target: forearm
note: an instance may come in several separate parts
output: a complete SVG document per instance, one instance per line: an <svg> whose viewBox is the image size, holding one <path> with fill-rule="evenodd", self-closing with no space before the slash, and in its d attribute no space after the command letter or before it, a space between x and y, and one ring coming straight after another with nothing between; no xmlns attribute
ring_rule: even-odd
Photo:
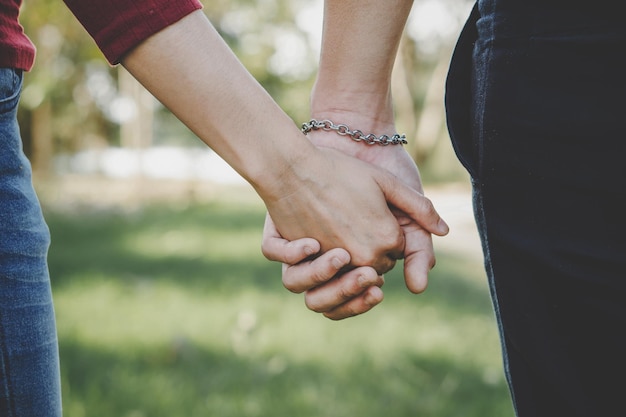
<svg viewBox="0 0 626 417"><path fill-rule="evenodd" d="M326 0L325 7L323 39L318 78L312 94L312 117L319 119L329 119L337 123L347 124L351 129L379 135L396 133L391 92L392 71L402 35L412 4L412 0ZM369 145L342 137L333 132L318 131L308 137L317 146L334 148L385 169L419 192L423 191L420 176L414 161L401 145L380 146ZM412 292L419 293L426 288L428 272L435 261L430 233L419 225L417 217L409 218L400 210L395 212L405 238L404 259L405 281Z"/></svg>
<svg viewBox="0 0 626 417"><path fill-rule="evenodd" d="M271 183L276 188L275 181L290 178L279 174L281 170L288 169L304 156L311 145L306 141L291 120L241 64L202 12L198 10L147 39L122 59L122 63L129 71L135 77L201 139L221 156L262 194L268 192L267 185Z"/></svg>
<svg viewBox="0 0 626 417"><path fill-rule="evenodd" d="M363 130L371 129L373 133L388 134L392 132L376 130L389 128L393 123L393 110L391 98L391 73L404 27L412 5L412 0L325 0L323 38L319 72L312 96L312 117L323 118L332 115L348 113L351 120L360 125L351 128Z"/></svg>

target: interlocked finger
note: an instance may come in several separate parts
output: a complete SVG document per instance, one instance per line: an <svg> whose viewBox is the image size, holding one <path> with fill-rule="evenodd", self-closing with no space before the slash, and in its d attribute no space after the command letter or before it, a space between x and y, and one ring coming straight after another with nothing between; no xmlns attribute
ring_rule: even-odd
<svg viewBox="0 0 626 417"><path fill-rule="evenodd" d="M384 277L377 274L373 268L369 267L360 267L344 273L338 276L326 284L315 288L306 292L305 297L305 303L308 308L313 311L323 313L330 312L360 296L364 295L370 287L381 287L384 283Z"/></svg>

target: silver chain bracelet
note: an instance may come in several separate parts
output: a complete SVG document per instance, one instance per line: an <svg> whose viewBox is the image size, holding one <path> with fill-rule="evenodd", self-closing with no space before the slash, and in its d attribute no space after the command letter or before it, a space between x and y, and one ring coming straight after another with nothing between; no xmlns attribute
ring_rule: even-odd
<svg viewBox="0 0 626 417"><path fill-rule="evenodd" d="M392 136L386 135L377 136L371 133L366 135L361 130L351 130L346 124L335 124L331 121L326 119L326 120L319 121L315 119L312 119L308 122L302 124L301 130L305 135L313 130L333 131L342 136L348 136L353 140L358 142L363 141L370 145L376 144L384 146L390 145L407 144L406 135L393 134Z"/></svg>

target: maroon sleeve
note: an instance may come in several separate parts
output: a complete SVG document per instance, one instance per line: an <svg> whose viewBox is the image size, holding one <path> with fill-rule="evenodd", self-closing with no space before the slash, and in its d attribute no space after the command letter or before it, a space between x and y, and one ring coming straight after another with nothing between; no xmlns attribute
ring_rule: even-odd
<svg viewBox="0 0 626 417"><path fill-rule="evenodd" d="M194 11L203 8L199 0L63 0L66 4L96 42L109 62L113 64L118 64L123 56L142 41Z"/></svg>
<svg viewBox="0 0 626 417"><path fill-rule="evenodd" d="M21 0L0 0L0 68L15 68L28 71L32 68L35 57L35 48L28 37L25 34L23 28L19 22L19 15Z"/></svg>

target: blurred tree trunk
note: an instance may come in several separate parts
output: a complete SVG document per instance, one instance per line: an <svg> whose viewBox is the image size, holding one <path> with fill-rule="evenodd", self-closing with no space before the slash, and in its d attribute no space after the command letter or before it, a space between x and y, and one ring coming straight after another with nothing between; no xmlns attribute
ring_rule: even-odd
<svg viewBox="0 0 626 417"><path fill-rule="evenodd" d="M396 124L397 129L406 134L408 139L412 139L417 128L417 110L413 96L412 79L413 73L418 70L414 50L414 44L412 40L405 35L401 41L398 53L392 74L392 95L393 95ZM408 152L414 157L415 153L416 144L414 140L409 140L407 147Z"/></svg>
<svg viewBox="0 0 626 417"><path fill-rule="evenodd" d="M412 156L418 163L423 161L433 152L445 129L445 110L444 99L445 85L448 69L448 53L441 53L437 64L432 72L424 98L422 109L420 113L414 138L415 146L412 150Z"/></svg>
<svg viewBox="0 0 626 417"><path fill-rule="evenodd" d="M431 65L419 61L419 57L415 50L415 42L406 36L402 40L393 75L392 89L395 105L396 119L399 130L406 132L408 140L407 150L413 158L419 165L428 159L433 152L444 131L445 125L444 92L448 66L449 50L442 51L433 70ZM416 86L416 79L422 77L428 77L426 90L421 95ZM429 71L429 74L417 74L421 71ZM421 102L421 106L417 103Z"/></svg>
<svg viewBox="0 0 626 417"><path fill-rule="evenodd" d="M118 66L118 87L120 96L127 101L129 114L123 119L120 126L120 146L133 151L136 158L137 172L135 176L131 181L135 191L130 199L132 204L142 205L147 191L145 178L143 168L143 152L152 145L153 133L154 108L153 103L154 98L133 76L121 66Z"/></svg>
<svg viewBox="0 0 626 417"><path fill-rule="evenodd" d="M134 114L130 114L128 118L121 123L120 130L120 143L122 147L138 150L146 149L151 146L153 134L153 123L154 115L153 96L121 66L118 66L118 82L120 95L130 100L134 107Z"/></svg>
<svg viewBox="0 0 626 417"><path fill-rule="evenodd" d="M46 176L51 174L53 150L52 108L50 100L45 99L35 108L31 112L31 123L30 127L31 139L31 161L34 171L39 175Z"/></svg>

